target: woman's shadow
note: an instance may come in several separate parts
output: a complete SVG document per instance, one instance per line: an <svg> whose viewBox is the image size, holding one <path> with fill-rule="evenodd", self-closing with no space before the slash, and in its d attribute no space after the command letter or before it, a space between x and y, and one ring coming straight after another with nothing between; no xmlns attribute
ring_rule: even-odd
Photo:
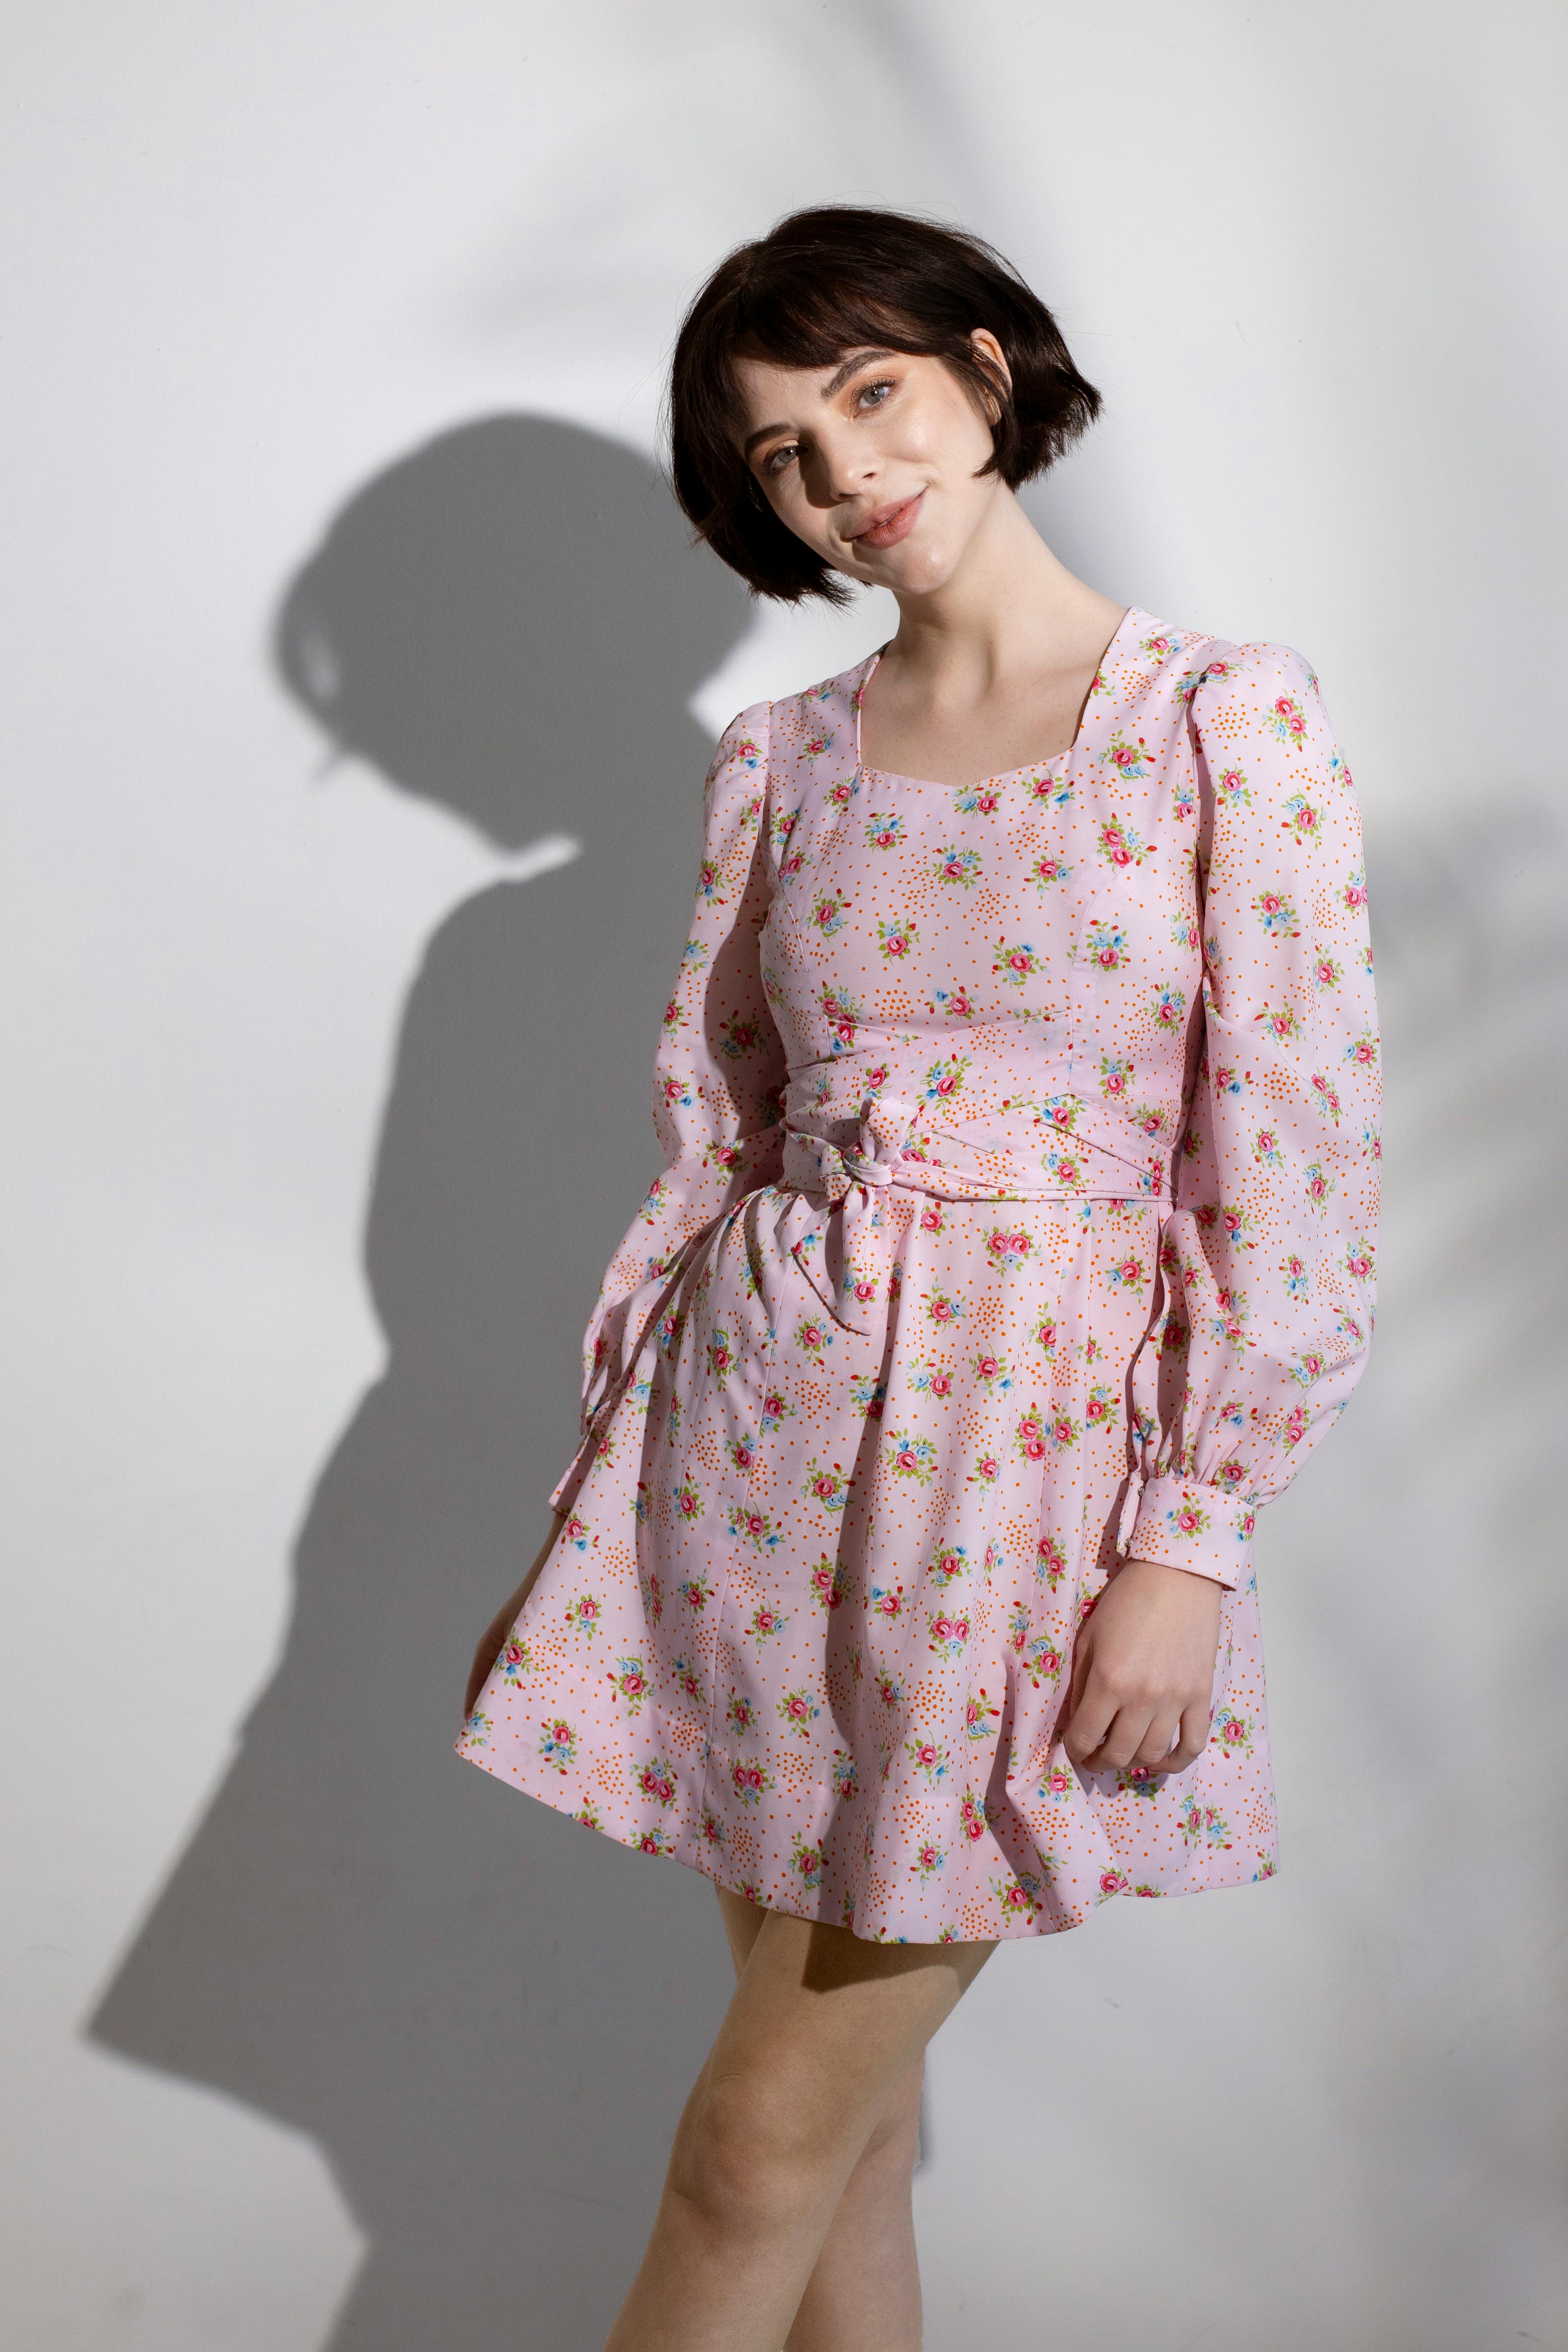
<svg viewBox="0 0 1568 2352"><path fill-rule="evenodd" d="M95 2013L90 2035L105 2048L225 2092L313 2137L371 2244L331 2341L334 2352L422 2352L451 2337L584 2347L601 2341L642 2252L674 2123L731 1982L713 1900L695 1874L648 1863L464 1766L451 1751L472 1641L531 1557L547 1524L545 1496L575 1444L579 1340L603 1267L652 1173L651 1054L690 909L708 744L685 706L749 623L746 592L689 538L653 467L621 445L541 418L503 415L444 435L374 480L347 505L288 592L276 633L281 675L337 744L406 791L443 803L510 852L547 833L575 835L583 855L529 881L501 881L462 904L432 939L407 1002L369 1209L365 1265L390 1358L322 1471L297 1547L297 1598L284 1660L246 1722L242 1749Z"/></svg>

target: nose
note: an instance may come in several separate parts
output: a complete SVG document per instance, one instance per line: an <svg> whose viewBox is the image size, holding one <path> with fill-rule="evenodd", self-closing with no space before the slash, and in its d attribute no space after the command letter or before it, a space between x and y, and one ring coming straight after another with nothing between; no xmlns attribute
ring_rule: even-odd
<svg viewBox="0 0 1568 2352"><path fill-rule="evenodd" d="M837 506L864 495L868 486L875 482L879 471L874 452L864 441L858 446L850 436L821 434L811 449L806 470L807 488L813 504L823 507Z"/></svg>

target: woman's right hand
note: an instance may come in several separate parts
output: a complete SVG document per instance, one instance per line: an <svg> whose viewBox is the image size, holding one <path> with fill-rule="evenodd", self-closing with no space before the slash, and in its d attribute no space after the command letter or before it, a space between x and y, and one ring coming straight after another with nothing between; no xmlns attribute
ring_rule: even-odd
<svg viewBox="0 0 1568 2352"><path fill-rule="evenodd" d="M558 1512L553 1515L552 1528L517 1591L503 1603L480 1637L471 1664L464 1706L465 1721L472 1714L477 1699L494 1665L509 1631L526 1601L543 1565L554 1545L567 1515Z"/></svg>

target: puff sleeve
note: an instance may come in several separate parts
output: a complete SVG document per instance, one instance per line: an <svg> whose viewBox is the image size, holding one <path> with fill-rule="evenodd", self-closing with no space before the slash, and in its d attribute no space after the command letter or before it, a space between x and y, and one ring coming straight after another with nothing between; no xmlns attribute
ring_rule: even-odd
<svg viewBox="0 0 1568 2352"><path fill-rule="evenodd" d="M1154 1324L1134 1367L1131 1387L1133 1472L1118 1537L1121 1551L1245 1585L1257 1507L1282 1491L1342 1409L1365 1364L1373 1325L1379 1167L1380 1067L1359 808L1310 666L1287 647L1248 645L1212 661L1190 698L1188 724L1199 799L1198 885L1203 915L1203 1034L1194 1089L1162 1249Z"/></svg>
<svg viewBox="0 0 1568 2352"><path fill-rule="evenodd" d="M582 1445L549 1499L558 1511L569 1507L595 1437L640 1349L647 1328L699 1237L748 1192L778 1178L782 1165L782 1101L786 1055L763 989L757 937L772 896L763 824L769 707L765 702L740 713L721 735L704 782L702 845L690 929L663 1018L654 1069L653 1122L664 1161L607 1267L583 1341Z"/></svg>

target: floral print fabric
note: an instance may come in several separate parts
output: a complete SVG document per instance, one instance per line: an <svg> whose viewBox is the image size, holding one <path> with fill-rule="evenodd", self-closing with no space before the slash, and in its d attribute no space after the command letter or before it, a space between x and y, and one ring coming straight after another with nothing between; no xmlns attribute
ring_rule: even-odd
<svg viewBox="0 0 1568 2352"><path fill-rule="evenodd" d="M1276 1850L1251 1534L1258 1507L1281 1490L1342 1407L1364 1363L1372 1327L1380 1080L1358 807L1310 667L1294 652L1178 631L1134 607L1112 637L1068 752L961 790L872 771L859 760L859 700L878 659L732 721L708 773L696 910L657 1054L655 1121L666 1161L610 1265L584 1340L583 1443L551 1498L568 1517L458 1743L470 1760L629 1846L678 1858L759 1902L881 1939L968 1940L1068 1928L1110 1895L1167 1895L1268 1875ZM1184 1774L1079 1770L1058 1738L1076 1628L1128 1553L1212 1577L1224 1588L1212 1733Z"/></svg>

